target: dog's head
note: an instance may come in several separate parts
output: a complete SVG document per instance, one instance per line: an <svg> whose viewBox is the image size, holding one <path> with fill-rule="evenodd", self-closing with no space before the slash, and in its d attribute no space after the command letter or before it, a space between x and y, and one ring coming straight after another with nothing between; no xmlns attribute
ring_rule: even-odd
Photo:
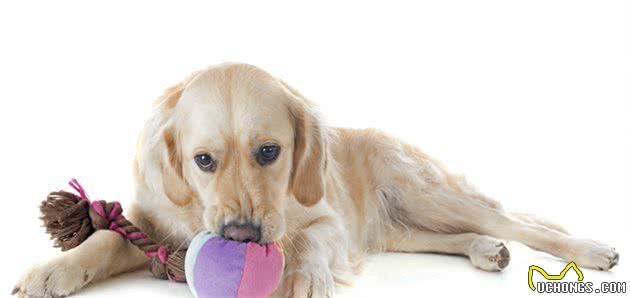
<svg viewBox="0 0 630 298"><path fill-rule="evenodd" d="M324 194L323 174L326 164L326 134L311 104L288 85L255 67L241 64L227 64L209 68L195 74L183 83L168 89L158 102L156 112L145 128L140 143L145 154L140 154L138 164L147 185L179 208L193 204L200 207L204 226L211 231L236 240L262 242L278 241L285 232L285 209L290 200L295 199L307 207L316 204Z"/></svg>

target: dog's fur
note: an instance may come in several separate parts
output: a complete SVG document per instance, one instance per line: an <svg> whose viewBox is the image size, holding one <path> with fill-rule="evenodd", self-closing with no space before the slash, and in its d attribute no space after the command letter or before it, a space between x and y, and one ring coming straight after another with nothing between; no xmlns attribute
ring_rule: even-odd
<svg viewBox="0 0 630 298"><path fill-rule="evenodd" d="M128 217L155 239L183 248L197 231L207 229L219 233L222 225L231 222L252 222L261 227L261 242L281 241L286 251L287 265L282 283L274 295L282 297L329 296L334 292L335 284L344 282L357 271L365 255L382 251L433 252L468 256L474 266L486 271L500 271L508 264L509 254L501 239L512 239L585 267L607 270L617 263L618 255L613 248L594 241L572 237L561 227L531 215L505 212L499 203L481 194L462 177L451 174L439 163L412 146L378 131L327 127L320 120L312 104L286 83L253 66L240 64L222 64L197 72L181 83L169 88L156 103L155 110L140 136L134 169L137 187L137 202L129 210ZM98 231L80 246L42 265L34 267L23 276L16 289L21 296L47 297L71 294L91 282L146 266L147 257L112 231ZM263 167L256 163L253 152L267 141L280 144L281 152L276 162ZM217 162L216 173L202 172L193 160L199 152L211 154Z"/></svg>

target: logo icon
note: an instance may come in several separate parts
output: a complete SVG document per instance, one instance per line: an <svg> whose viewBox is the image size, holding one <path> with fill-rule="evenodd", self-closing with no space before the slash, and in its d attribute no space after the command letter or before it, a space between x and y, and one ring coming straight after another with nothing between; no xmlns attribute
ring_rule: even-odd
<svg viewBox="0 0 630 298"><path fill-rule="evenodd" d="M536 290L532 279L534 271L538 271L545 279L550 280L562 280L570 269L573 269L577 273L578 277L578 281L583 281L584 277L582 272L574 262L569 262L566 266L558 275L549 275L544 269L540 267L535 265L530 265L528 273L528 280L529 286L532 291Z"/></svg>

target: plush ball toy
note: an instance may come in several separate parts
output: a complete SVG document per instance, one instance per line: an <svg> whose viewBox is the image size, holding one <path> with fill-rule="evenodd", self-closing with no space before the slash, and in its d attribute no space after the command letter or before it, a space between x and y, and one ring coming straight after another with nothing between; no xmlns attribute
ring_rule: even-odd
<svg viewBox="0 0 630 298"><path fill-rule="evenodd" d="M187 249L174 249L167 245L162 245L151 238L122 215L123 210L119 202L108 202L101 200L90 200L86 192L76 179L72 179L69 184L77 193L59 191L50 193L40 207L45 228L55 242L55 245L65 251L78 246L97 230L110 230L118 233L141 250L151 259L150 268L153 275L159 278L179 282L187 282L194 295L199 298L218 297L268 297L278 287L284 267L284 254L278 242L264 245L226 240L216 235L208 233L199 233Z"/></svg>
<svg viewBox="0 0 630 298"><path fill-rule="evenodd" d="M284 256L281 247L276 243L262 245L251 242L246 243L228 240L211 233L200 233L192 241L186 253L185 266L186 279L195 297L203 298L208 297L268 297L278 286L284 267Z"/></svg>

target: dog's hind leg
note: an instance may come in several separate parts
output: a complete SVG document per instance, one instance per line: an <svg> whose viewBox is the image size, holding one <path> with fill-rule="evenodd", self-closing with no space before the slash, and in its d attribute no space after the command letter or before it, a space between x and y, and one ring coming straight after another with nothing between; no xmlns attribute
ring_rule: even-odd
<svg viewBox="0 0 630 298"><path fill-rule="evenodd" d="M555 231L565 234L569 235L569 232L562 226L554 222L533 214L524 213L510 212L510 215L526 223L540 225Z"/></svg>
<svg viewBox="0 0 630 298"><path fill-rule="evenodd" d="M386 226L400 226L446 234L471 233L490 236L501 239L518 241L528 246L589 268L608 270L617 264L619 255L613 248L595 241L575 237L567 234L563 228L537 217L514 214L504 211L498 202L482 194L462 176L452 174L442 165L413 146L393 141L372 151L381 153L381 158L370 158L375 176L375 183L377 191L376 202Z"/></svg>
<svg viewBox="0 0 630 298"><path fill-rule="evenodd" d="M430 189L426 189L422 192L418 192L415 200L404 200L396 199L408 197L411 192L400 194L384 196L388 202L386 210L391 209L387 213L394 223L400 223L406 226L442 233L466 233L471 232L481 235L488 235L499 239L512 240L520 242L534 249L546 252L563 259L576 262L580 266L603 270L608 270L617 264L619 256L614 248L592 240L578 238L568 234L565 230L544 220L530 216L514 215L503 210L499 204L472 190L454 188L449 185L437 185Z"/></svg>
<svg viewBox="0 0 630 298"><path fill-rule="evenodd" d="M492 237L473 233L451 234L444 234L413 229L398 229L387 236L386 249L390 251L407 252L424 252L450 254L468 256L472 264L478 268L487 271L500 271L506 267L509 263L510 257L509 252L504 243Z"/></svg>
<svg viewBox="0 0 630 298"><path fill-rule="evenodd" d="M532 248L546 252L568 261L573 261L581 266L602 270L608 270L618 263L619 255L614 248L596 241L574 237L556 229L540 224L536 221L527 222L500 209L493 209L471 204L467 209L466 215L477 233L488 235L501 239L518 241Z"/></svg>
<svg viewBox="0 0 630 298"><path fill-rule="evenodd" d="M614 248L592 240L579 238L569 235L559 228L539 219L534 220L530 216L528 222L519 216L515 216L499 207L492 204L486 204L487 200L480 200L481 194L455 192L445 188L442 188L430 194L433 205L428 208L410 208L415 216L415 221L423 226L428 226L435 231L445 231L474 232L481 235L488 235L499 239L512 240L520 242L534 249L546 252L563 259L576 262L578 265L601 270L608 270L617 264L619 256Z"/></svg>

